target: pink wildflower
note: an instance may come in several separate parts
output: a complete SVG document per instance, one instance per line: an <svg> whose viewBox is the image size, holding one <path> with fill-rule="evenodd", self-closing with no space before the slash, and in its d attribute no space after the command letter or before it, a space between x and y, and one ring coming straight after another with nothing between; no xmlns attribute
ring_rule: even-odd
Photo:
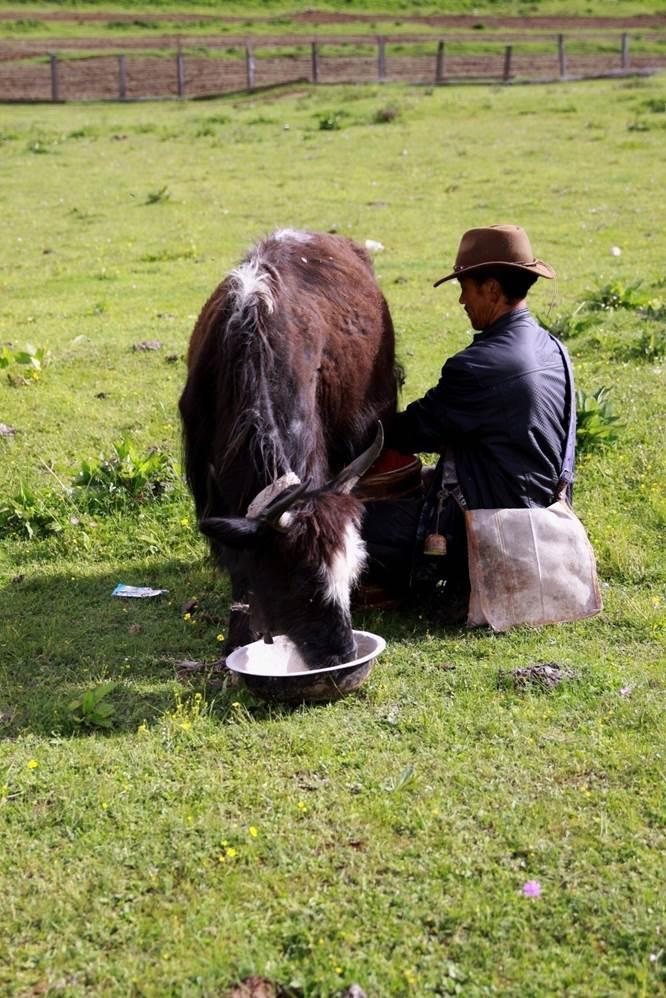
<svg viewBox="0 0 666 998"><path fill-rule="evenodd" d="M525 882L522 888L522 894L526 897L541 897L541 886L539 881L535 880L531 880L526 882Z"/></svg>

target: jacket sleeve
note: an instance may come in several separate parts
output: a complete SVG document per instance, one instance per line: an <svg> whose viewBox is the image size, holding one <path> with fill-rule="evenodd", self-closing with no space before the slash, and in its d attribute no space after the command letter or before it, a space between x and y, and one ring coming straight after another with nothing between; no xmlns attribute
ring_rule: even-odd
<svg viewBox="0 0 666 998"><path fill-rule="evenodd" d="M396 415L386 429L386 445L403 453L426 451L443 451L446 445L455 445L462 437L473 435L482 429L488 416L487 398L488 388L483 388L465 360L464 351L448 360L443 368L438 383L421 398L413 402L402 412Z"/></svg>

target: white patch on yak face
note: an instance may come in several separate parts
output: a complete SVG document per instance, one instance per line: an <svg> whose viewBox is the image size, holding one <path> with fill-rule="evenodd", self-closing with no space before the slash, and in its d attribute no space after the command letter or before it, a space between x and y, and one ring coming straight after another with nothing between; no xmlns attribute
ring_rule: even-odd
<svg viewBox="0 0 666 998"><path fill-rule="evenodd" d="M262 269L261 260L257 257L253 257L230 272L229 277L232 283L232 291L235 301L235 309L240 312L252 304L252 300L257 298L262 300L269 314L274 311L274 302L269 273Z"/></svg>
<svg viewBox="0 0 666 998"><path fill-rule="evenodd" d="M337 549L332 558L330 565L326 565L321 569L325 587L325 599L329 602L335 602L346 610L349 610L351 588L360 576L366 561L366 549L358 528L353 522L349 522L345 528L341 547Z"/></svg>

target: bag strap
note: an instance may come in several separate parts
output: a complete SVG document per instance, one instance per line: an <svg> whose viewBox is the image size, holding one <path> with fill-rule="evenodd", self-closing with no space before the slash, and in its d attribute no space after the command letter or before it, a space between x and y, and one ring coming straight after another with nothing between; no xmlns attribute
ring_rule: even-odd
<svg viewBox="0 0 666 998"><path fill-rule="evenodd" d="M449 485L443 485L442 489L438 495L442 497L442 501L451 496L464 514L469 509L468 505L461 488L458 483L449 483Z"/></svg>
<svg viewBox="0 0 666 998"><path fill-rule="evenodd" d="M569 413L567 435L564 450L562 467L557 488L557 499L566 497L571 505L573 483L575 475L576 418L576 406L575 385L572 367L568 352L558 339L551 335L551 339L557 346L563 360L568 389L569 407Z"/></svg>

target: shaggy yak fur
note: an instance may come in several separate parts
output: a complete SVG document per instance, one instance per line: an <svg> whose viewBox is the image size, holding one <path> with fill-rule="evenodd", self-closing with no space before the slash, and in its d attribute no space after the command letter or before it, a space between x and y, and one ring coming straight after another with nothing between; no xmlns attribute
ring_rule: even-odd
<svg viewBox="0 0 666 998"><path fill-rule="evenodd" d="M394 334L388 307L374 279L370 258L364 249L344 237L283 230L260 242L214 291L197 320L189 346L187 382L180 401L187 477L194 499L201 529L208 536L216 562L230 571L233 600L249 606L249 614L232 614L226 652L259 634L285 633L297 644L306 663L312 668L348 662L354 651L349 605L350 591L364 564L364 547L359 534L363 505L349 493L363 468L344 469L376 437L378 422L395 413L398 381L394 352ZM248 516L248 505L275 482L271 495L259 498Z"/></svg>

